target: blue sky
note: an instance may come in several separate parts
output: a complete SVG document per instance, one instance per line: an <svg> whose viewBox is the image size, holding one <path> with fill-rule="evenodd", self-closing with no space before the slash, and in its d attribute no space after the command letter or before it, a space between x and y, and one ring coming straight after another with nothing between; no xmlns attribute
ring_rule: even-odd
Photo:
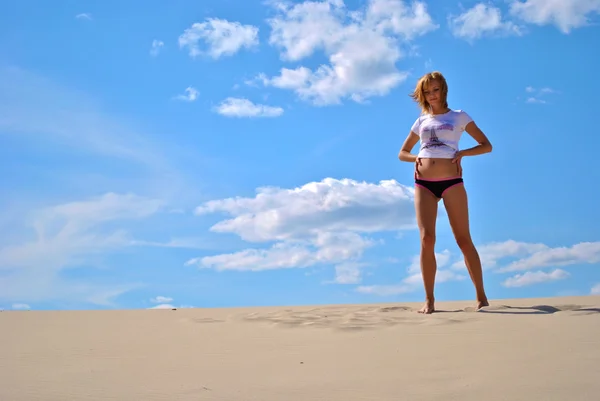
<svg viewBox="0 0 600 401"><path fill-rule="evenodd" d="M7 309L75 309L238 306L418 301L424 298L418 270L419 237L414 220L412 165L397 161L398 151L419 111L408 95L421 74L435 69L448 78L450 107L467 111L494 143L493 153L464 160L464 176L469 196L472 233L483 260L488 294L492 299L600 293L600 239L598 201L600 172L595 161L600 142L596 127L599 55L593 42L600 40L600 0L550 2L539 0L405 2L398 0L291 2L256 0L52 2L27 0L0 5L0 173L3 181L0 202L0 307ZM474 299L474 292L440 203L436 250L439 267L436 296L439 300ZM471 147L475 142L465 134L460 147Z"/></svg>

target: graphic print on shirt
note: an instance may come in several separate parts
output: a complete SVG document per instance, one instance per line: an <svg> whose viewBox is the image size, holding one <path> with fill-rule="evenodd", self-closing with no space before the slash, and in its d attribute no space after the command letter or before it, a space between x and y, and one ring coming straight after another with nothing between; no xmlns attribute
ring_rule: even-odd
<svg viewBox="0 0 600 401"><path fill-rule="evenodd" d="M432 126L431 128L427 128L423 131L429 131L430 136L423 144L422 149L427 149L443 147L451 147L439 139L436 133L436 128ZM451 131L454 129L453 125L448 123L443 124L438 126L437 130L447 130Z"/></svg>

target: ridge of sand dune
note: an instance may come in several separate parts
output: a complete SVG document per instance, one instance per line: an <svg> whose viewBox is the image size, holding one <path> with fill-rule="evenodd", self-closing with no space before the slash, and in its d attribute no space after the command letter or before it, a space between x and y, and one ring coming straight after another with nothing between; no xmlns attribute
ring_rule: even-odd
<svg viewBox="0 0 600 401"><path fill-rule="evenodd" d="M412 303L275 307L154 310L76 311L7 311L0 313L0 400L14 401L179 400L283 401L422 400L455 400L468 401L526 400L563 401L596 400L600 391L600 383L597 379L600 357L600 296L537 299L499 300L477 312L471 302L438 302L439 312L428 316L415 313L421 305Z"/></svg>

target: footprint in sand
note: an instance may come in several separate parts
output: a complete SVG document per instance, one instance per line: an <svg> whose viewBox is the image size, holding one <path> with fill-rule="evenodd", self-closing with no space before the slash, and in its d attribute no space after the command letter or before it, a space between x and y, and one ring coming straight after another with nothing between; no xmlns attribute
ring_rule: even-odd
<svg viewBox="0 0 600 401"><path fill-rule="evenodd" d="M317 308L301 311L284 310L267 312L256 312L237 316L240 320L251 322L259 322L290 327L304 327L308 326L338 330L351 331L389 327L401 324L422 324L421 319L414 313L414 309L406 306L376 307L369 306L357 309L353 308Z"/></svg>
<svg viewBox="0 0 600 401"><path fill-rule="evenodd" d="M393 307L385 307L379 308L379 311L382 312L400 312L413 311L413 308L402 306L395 306Z"/></svg>
<svg viewBox="0 0 600 401"><path fill-rule="evenodd" d="M181 319L182 322L189 323L201 324L220 323L225 322L225 320L217 319L206 317L201 317L199 318L189 318Z"/></svg>

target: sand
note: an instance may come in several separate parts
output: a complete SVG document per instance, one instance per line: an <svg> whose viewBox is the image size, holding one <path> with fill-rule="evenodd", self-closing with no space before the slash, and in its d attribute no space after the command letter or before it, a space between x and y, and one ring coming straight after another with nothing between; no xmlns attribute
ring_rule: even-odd
<svg viewBox="0 0 600 401"><path fill-rule="evenodd" d="M393 401L403 400L518 401L590 401L600 399L600 296L540 299L497 300L482 311L473 311L473 302L438 302L441 312L426 316L415 313L421 305L414 303L288 307L154 310L66 311L5 311L0 314L0 401L90 401L102 400L137 401L165 400L174 401L222 400L233 401Z"/></svg>

